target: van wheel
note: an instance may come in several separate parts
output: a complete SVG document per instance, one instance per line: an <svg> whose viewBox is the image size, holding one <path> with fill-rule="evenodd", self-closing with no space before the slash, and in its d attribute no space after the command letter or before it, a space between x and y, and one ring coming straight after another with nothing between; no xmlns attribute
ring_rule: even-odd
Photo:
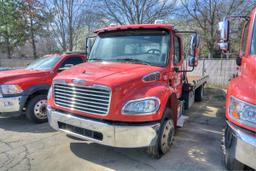
<svg viewBox="0 0 256 171"><path fill-rule="evenodd" d="M204 94L204 85L203 85L199 87L195 90L195 101L197 102L201 102L203 100Z"/></svg>
<svg viewBox="0 0 256 171"><path fill-rule="evenodd" d="M158 159L160 158L170 150L172 144L174 139L175 129L174 123L172 118L168 118L167 116L171 116L169 115L173 113L172 112L168 107L165 111L163 120L162 120L160 129L158 134L158 138L156 144L153 146L149 146L147 149L147 153L152 157L156 159Z"/></svg>
<svg viewBox="0 0 256 171"><path fill-rule="evenodd" d="M27 118L35 123L42 123L47 121L47 96L45 95L40 95L33 97L28 103L26 112L26 116Z"/></svg>
<svg viewBox="0 0 256 171"><path fill-rule="evenodd" d="M228 170L243 170L245 165L240 162L239 161L235 159L235 146L236 142L229 127L227 126L226 125L224 139L225 150L224 155L224 159L225 165Z"/></svg>

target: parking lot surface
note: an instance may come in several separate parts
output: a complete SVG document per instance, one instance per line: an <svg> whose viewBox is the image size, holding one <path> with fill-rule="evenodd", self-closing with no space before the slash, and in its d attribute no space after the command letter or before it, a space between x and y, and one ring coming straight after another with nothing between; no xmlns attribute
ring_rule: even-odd
<svg viewBox="0 0 256 171"><path fill-rule="evenodd" d="M144 149L120 149L108 147L84 141L72 139L62 133L56 132L49 127L48 123L40 124L35 124L31 123L22 116L11 117L0 115L0 170L63 170L61 171L70 170L141 170L183 170L187 171L196 170L225 170L221 146L221 142L225 123L224 111L225 97L225 93L219 89L208 88L206 91L206 96L203 102L195 103L191 109L185 113L189 118L186 122L183 128L179 128L176 133L175 141L170 152L157 161L147 156Z"/></svg>

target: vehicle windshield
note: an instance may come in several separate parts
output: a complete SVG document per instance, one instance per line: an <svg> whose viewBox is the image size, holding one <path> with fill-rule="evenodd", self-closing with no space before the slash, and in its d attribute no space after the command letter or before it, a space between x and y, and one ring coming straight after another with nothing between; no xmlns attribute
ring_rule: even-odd
<svg viewBox="0 0 256 171"><path fill-rule="evenodd" d="M26 69L35 70L49 70L53 69L55 65L59 62L61 58L58 56L46 56L41 58L40 58L36 60L30 64L28 65Z"/></svg>
<svg viewBox="0 0 256 171"><path fill-rule="evenodd" d="M136 30L132 31L124 31L104 33L99 34L92 49L89 59L89 61L101 61L122 62L137 63L141 64L157 66L166 66L169 50L169 35L166 31L160 30Z"/></svg>
<svg viewBox="0 0 256 171"><path fill-rule="evenodd" d="M256 55L256 20L254 20L253 33L252 31L251 45L250 44L251 48L250 46L250 51L252 55Z"/></svg>

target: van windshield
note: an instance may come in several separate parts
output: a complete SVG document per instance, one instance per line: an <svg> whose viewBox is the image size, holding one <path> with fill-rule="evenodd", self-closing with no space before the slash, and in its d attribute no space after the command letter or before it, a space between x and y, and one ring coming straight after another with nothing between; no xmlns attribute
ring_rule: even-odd
<svg viewBox="0 0 256 171"><path fill-rule="evenodd" d="M99 34L92 49L89 59L89 61L102 61L121 62L138 63L147 65L160 66L164 66L167 64L167 60L169 51L169 35L166 31L158 30L135 30L133 31L124 31L104 33Z"/></svg>
<svg viewBox="0 0 256 171"><path fill-rule="evenodd" d="M31 70L49 70L53 69L55 65L59 62L61 58L58 56L45 56L36 60L30 64L28 65L26 69Z"/></svg>

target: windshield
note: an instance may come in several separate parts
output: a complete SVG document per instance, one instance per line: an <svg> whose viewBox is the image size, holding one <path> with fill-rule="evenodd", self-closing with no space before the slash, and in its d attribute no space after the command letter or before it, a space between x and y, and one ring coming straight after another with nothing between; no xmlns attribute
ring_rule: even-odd
<svg viewBox="0 0 256 171"><path fill-rule="evenodd" d="M51 56L52 57L47 56L49 57L43 57L36 60L29 65L28 66L26 69L37 70L49 70L53 69L54 66L60 61L60 57L58 56L53 56L55 57Z"/></svg>
<svg viewBox="0 0 256 171"><path fill-rule="evenodd" d="M165 66L167 62L169 42L169 35L166 31L158 30L136 30L134 31L127 31L117 32L103 33L99 34L92 49L89 59L89 61L102 61L123 62L137 63L158 66Z"/></svg>
<svg viewBox="0 0 256 171"><path fill-rule="evenodd" d="M252 55L256 55L256 20L254 20L254 23L252 35L251 44L250 51Z"/></svg>

